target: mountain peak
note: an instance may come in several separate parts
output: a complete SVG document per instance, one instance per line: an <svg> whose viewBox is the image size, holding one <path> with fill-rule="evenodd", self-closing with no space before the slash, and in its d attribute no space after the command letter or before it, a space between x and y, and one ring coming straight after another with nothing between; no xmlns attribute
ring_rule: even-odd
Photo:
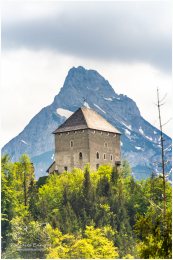
<svg viewBox="0 0 173 260"><path fill-rule="evenodd" d="M84 72L88 70L86 69L82 66L77 66L79 67L73 67L69 70L68 74L71 73L69 74L73 73L78 72Z"/></svg>
<svg viewBox="0 0 173 260"><path fill-rule="evenodd" d="M55 98L53 103L53 107L55 108L70 104L73 109L74 110L82 105L86 100L87 106L94 106L98 108L98 106L104 107L104 101L114 101L110 104L112 108L112 106L117 99L117 103L116 105L120 107L123 106L122 101L125 105L126 103L127 111L124 107L124 112L125 116L129 114L141 115L140 114L139 110L136 105L131 99L123 97L115 93L114 89L112 87L106 79L102 76L95 70L87 69L81 66L76 67L72 67L69 71L62 87L59 94ZM61 100L63 100L63 104L61 104ZM100 110L103 112L104 109Z"/></svg>
<svg viewBox="0 0 173 260"><path fill-rule="evenodd" d="M65 90L71 91L72 89L77 91L78 93L82 93L83 97L85 93L86 92L90 92L91 95L93 91L98 91L101 95L105 97L110 96L116 96L116 94L111 86L107 80L96 71L95 70L87 69L81 66L77 66L79 67L72 67L69 71L65 80L62 90L62 92L67 91Z"/></svg>
<svg viewBox="0 0 173 260"><path fill-rule="evenodd" d="M82 66L77 66L79 67L73 67L69 70L65 81L64 84L65 86L66 80L72 80L73 78L77 79L75 78L81 78L79 79L84 78L86 81L88 78L93 79L98 78L106 81L96 70L86 69Z"/></svg>

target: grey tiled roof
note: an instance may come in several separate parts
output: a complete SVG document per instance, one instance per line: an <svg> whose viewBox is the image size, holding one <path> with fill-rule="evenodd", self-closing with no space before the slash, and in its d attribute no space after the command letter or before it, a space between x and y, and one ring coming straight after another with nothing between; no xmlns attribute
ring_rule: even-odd
<svg viewBox="0 0 173 260"><path fill-rule="evenodd" d="M93 110L89 108L83 107L81 107L75 112L61 125L53 132L54 134L62 132L72 131L76 130L89 129L99 130L109 132L116 133L120 134L120 132L105 119L103 117Z"/></svg>

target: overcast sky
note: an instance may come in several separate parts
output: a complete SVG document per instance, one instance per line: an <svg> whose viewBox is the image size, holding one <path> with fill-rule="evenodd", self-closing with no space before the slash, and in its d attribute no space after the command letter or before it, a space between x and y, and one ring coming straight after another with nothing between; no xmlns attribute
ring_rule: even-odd
<svg viewBox="0 0 173 260"><path fill-rule="evenodd" d="M1 97L2 123L2 144L6 143L23 129L35 114L39 112L42 107L49 105L62 86L69 69L73 66L81 65L88 69L95 69L107 79L118 94L125 94L132 98L137 104L143 117L156 126L158 126L157 108L154 104L156 100L156 87L159 87L161 97L167 93L166 103L162 111L164 123L171 118L172 89L171 82L171 1L113 1L109 2L89 1L84 2L40 1L3 1L2 8L2 64L2 93ZM164 130L169 136L172 132L172 124L170 123L165 126Z"/></svg>

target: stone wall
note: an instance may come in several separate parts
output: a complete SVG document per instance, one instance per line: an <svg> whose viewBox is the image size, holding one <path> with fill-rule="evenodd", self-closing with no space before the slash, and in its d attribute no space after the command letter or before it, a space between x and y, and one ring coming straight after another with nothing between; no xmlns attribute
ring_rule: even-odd
<svg viewBox="0 0 173 260"><path fill-rule="evenodd" d="M112 166L116 164L114 162L122 160L119 158L121 157L120 152L120 135L118 134L110 133L101 131L89 130L89 138L90 158L90 164L92 169L94 170L98 168L98 166L106 164L112 165Z"/></svg>
<svg viewBox="0 0 173 260"><path fill-rule="evenodd" d="M120 149L120 135L118 134L110 133L96 130L88 129L81 130L59 133L55 134L55 169L62 173L64 170L71 171L74 167L83 169L86 164L90 162L91 169L96 170L98 166L106 164L115 165L115 162L121 160Z"/></svg>
<svg viewBox="0 0 173 260"><path fill-rule="evenodd" d="M71 171L74 167L83 169L85 165L89 162L89 149L88 130L86 129L84 130L80 130L61 133L56 134L55 137L55 162L56 162L55 166L55 170L58 170L59 172L63 172L64 170Z"/></svg>

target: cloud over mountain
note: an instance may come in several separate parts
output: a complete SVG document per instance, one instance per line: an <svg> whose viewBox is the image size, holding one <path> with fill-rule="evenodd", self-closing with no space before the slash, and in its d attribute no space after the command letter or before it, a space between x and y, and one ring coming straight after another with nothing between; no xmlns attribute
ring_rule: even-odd
<svg viewBox="0 0 173 260"><path fill-rule="evenodd" d="M164 71L169 72L171 69L171 16L169 3L159 2L106 2L62 3L54 2L54 9L48 8L47 14L40 5L41 16L27 16L27 9L25 4L23 4L23 10L26 14L27 18L20 19L16 14L15 19L11 20L6 19L2 20L2 45L4 49L26 48L35 50L48 49L59 52L80 57L87 57L99 60L106 60L129 63L141 62L142 63L147 63ZM33 5L33 10L35 10L36 5ZM20 12L23 12L21 7Z"/></svg>

